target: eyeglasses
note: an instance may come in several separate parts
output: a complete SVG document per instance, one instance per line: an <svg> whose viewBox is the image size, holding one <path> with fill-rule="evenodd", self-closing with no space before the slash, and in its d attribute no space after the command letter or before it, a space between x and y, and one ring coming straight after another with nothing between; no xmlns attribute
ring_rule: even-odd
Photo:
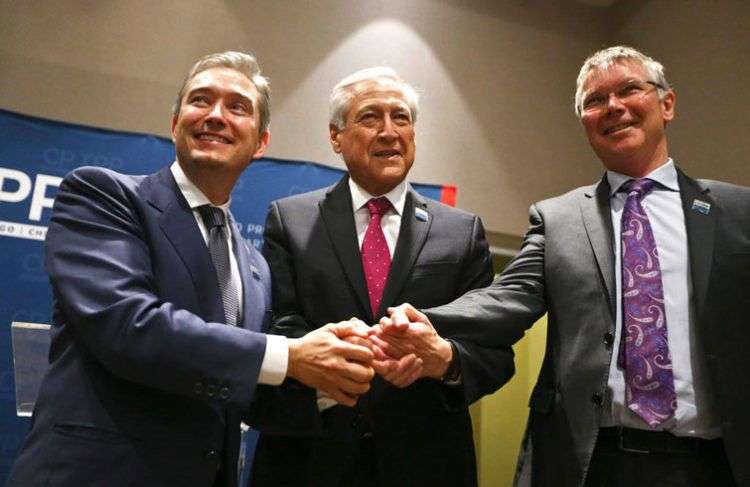
<svg viewBox="0 0 750 487"><path fill-rule="evenodd" d="M584 112L596 112L604 109L607 105L612 94L622 103L624 103L637 100L654 90L661 89L665 89L661 84L651 81L644 82L631 80L606 93L593 92L584 99L582 107Z"/></svg>

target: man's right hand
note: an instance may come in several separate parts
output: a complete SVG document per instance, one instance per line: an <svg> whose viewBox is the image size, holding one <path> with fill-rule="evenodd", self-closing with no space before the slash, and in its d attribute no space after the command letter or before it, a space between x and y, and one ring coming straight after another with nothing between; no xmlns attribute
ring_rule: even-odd
<svg viewBox="0 0 750 487"><path fill-rule="evenodd" d="M364 346L345 342L343 338L353 336L367 339L369 329L362 321L354 320L326 325L298 339L289 339L289 357L287 375L310 387L321 390L340 404L348 406L355 406L358 396L369 390L369 383L375 374L372 366L373 354L371 350Z"/></svg>

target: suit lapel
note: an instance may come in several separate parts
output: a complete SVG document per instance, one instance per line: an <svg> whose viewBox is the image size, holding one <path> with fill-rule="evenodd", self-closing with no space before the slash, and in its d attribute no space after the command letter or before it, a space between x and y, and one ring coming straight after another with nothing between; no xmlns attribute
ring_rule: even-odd
<svg viewBox="0 0 750 487"><path fill-rule="evenodd" d="M159 219L159 224L167 238L173 246L191 275L191 279L198 296L202 317L208 321L224 322L223 305L221 300L217 278L207 247L199 230L192 211L176 184L170 170L167 166L155 175L156 183L151 189L151 194L147 196L149 203L162 213Z"/></svg>
<svg viewBox="0 0 750 487"><path fill-rule="evenodd" d="M399 295L408 278L427 237L432 221L432 215L427 212L427 201L409 186L401 221L398 240L395 248L390 271L384 291L377 318L384 315L387 307L397 303L393 303ZM415 212L417 208L425 211L426 220L416 218Z"/></svg>
<svg viewBox="0 0 750 487"><path fill-rule="evenodd" d="M362 307L368 316L371 314L368 295L365 282L353 213L351 196L348 184L348 176L344 176L327 194L325 198L319 204L321 215L332 244L334 251L345 274L356 294Z"/></svg>
<svg viewBox="0 0 750 487"><path fill-rule="evenodd" d="M601 278L608 297L610 310L614 321L616 315L615 306L616 301L615 292L615 281L613 247L613 231L611 218L610 195L610 187L605 176L599 184L585 191L584 198L581 202L581 211L585 229L597 262Z"/></svg>
<svg viewBox="0 0 750 487"><path fill-rule="evenodd" d="M256 281L260 279L259 271L255 265L246 246L246 242L241 236L240 231L233 217L230 212L229 219L232 229L232 238L234 254L237 261L238 269L242 281L243 297L243 307L241 319L239 323L240 326L254 331L260 331L262 323L257 320L247 319L252 316L252 311L263 304L257 302L257 294L255 291Z"/></svg>
<svg viewBox="0 0 750 487"><path fill-rule="evenodd" d="M714 251L714 232L717 208L709 194L709 190L699 182L686 176L682 171L678 169L678 180L684 214L694 299L697 316L701 318L711 269L711 264ZM693 209L693 203L697 200L711 205L708 215Z"/></svg>

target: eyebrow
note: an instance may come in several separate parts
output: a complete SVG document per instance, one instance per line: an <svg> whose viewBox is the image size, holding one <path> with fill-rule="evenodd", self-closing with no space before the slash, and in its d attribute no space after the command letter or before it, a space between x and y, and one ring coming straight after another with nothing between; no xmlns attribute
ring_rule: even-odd
<svg viewBox="0 0 750 487"><path fill-rule="evenodd" d="M408 106L396 102L392 103L387 103L383 104L375 102L374 103L370 103L359 108L355 113L358 115L368 111L376 111L383 112L383 105L389 107L391 112L397 112L401 111L407 113L411 116L410 110Z"/></svg>
<svg viewBox="0 0 750 487"><path fill-rule="evenodd" d="M209 86L199 86L189 90L184 97L187 99L191 96L196 94L207 93L214 94L217 90ZM255 109L255 105L252 99L239 92L235 91L231 91L229 94L230 97L236 97L245 102L249 105L251 114Z"/></svg>

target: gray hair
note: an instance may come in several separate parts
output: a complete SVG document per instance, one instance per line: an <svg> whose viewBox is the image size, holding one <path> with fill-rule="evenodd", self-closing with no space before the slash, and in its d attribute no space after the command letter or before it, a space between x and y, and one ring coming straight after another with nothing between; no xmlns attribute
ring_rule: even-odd
<svg viewBox="0 0 750 487"><path fill-rule="evenodd" d="M382 79L388 79L397 83L402 91L412 119L412 123L416 123L418 108L419 97L415 89L398 75L394 69L382 66L363 69L344 78L333 88L329 100L329 123L334 125L340 130L344 129L347 116L351 102L356 95L356 86L364 82Z"/></svg>
<svg viewBox="0 0 750 487"><path fill-rule="evenodd" d="M235 51L227 51L207 55L196 62L190 69L177 95L172 111L175 117L179 115L181 103L188 83L198 74L209 69L222 67L232 69L244 75L253 83L259 94L258 104L260 124L259 133L263 133L268 128L270 121L270 89L269 80L261 74L260 67L254 55L247 53Z"/></svg>
<svg viewBox="0 0 750 487"><path fill-rule="evenodd" d="M591 71L597 69L605 69L619 62L628 61L632 61L637 63L644 67L651 79L646 81L651 81L657 85L657 92L660 99L663 99L670 86L664 74L664 66L650 57L631 47L625 46L614 46L598 51L585 60L577 77L574 110L579 119L581 117L583 105L583 86Z"/></svg>

